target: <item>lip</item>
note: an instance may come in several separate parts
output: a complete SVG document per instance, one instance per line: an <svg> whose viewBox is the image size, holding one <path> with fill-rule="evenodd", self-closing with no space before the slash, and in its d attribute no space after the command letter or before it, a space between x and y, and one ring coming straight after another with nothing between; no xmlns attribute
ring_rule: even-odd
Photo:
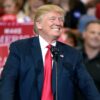
<svg viewBox="0 0 100 100"><path fill-rule="evenodd" d="M53 30L60 31L61 28L59 27L52 27Z"/></svg>
<svg viewBox="0 0 100 100"><path fill-rule="evenodd" d="M61 29L56 28L52 30L58 31Z"/></svg>

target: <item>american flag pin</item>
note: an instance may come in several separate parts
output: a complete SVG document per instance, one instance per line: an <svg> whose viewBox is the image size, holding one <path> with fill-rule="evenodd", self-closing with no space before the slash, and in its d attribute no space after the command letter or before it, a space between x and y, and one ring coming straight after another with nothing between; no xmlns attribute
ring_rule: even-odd
<svg viewBox="0 0 100 100"><path fill-rule="evenodd" d="M63 58L65 56L62 54L59 56Z"/></svg>

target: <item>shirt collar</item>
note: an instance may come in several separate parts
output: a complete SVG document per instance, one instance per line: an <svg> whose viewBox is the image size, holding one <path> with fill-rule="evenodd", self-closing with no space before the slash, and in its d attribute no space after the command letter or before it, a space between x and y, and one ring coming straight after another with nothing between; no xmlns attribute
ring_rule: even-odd
<svg viewBox="0 0 100 100"><path fill-rule="evenodd" d="M40 45L42 49L46 47L48 45L49 45L47 41L45 41L39 34L39 37ZM51 43L52 46L56 46L56 41L55 41Z"/></svg>
<svg viewBox="0 0 100 100"><path fill-rule="evenodd" d="M96 59L100 59L100 51L94 58L90 59L89 59L87 54L86 54L84 46L81 47L83 48L79 49L82 51L83 59L86 61L90 61Z"/></svg>

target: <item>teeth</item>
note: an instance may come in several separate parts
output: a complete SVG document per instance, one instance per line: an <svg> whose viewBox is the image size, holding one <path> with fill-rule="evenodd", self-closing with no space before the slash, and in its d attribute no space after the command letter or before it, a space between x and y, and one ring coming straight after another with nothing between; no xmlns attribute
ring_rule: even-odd
<svg viewBox="0 0 100 100"><path fill-rule="evenodd" d="M56 26L52 26L51 28L56 31L59 31L60 29L60 27Z"/></svg>
<svg viewBox="0 0 100 100"><path fill-rule="evenodd" d="M58 31L60 30L58 29L52 29Z"/></svg>
<svg viewBox="0 0 100 100"><path fill-rule="evenodd" d="M51 28L55 30L60 30L60 28L56 27L58 28Z"/></svg>

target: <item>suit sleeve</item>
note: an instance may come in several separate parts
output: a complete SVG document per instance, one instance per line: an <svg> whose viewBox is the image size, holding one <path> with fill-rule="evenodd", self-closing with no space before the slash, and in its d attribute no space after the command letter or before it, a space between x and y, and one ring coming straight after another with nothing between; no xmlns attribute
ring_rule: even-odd
<svg viewBox="0 0 100 100"><path fill-rule="evenodd" d="M97 89L94 83L92 78L89 74L85 68L85 65L83 64L82 57L83 56L79 55L77 64L76 65L76 69L78 84L80 89L84 96L85 96L86 100L100 100L100 94Z"/></svg>
<svg viewBox="0 0 100 100"><path fill-rule="evenodd" d="M11 44L10 48L10 52L7 60L1 75L0 82L0 100L14 100L15 92L15 85L18 78L18 72L20 64L20 57L18 55L18 51L15 45L13 44Z"/></svg>

